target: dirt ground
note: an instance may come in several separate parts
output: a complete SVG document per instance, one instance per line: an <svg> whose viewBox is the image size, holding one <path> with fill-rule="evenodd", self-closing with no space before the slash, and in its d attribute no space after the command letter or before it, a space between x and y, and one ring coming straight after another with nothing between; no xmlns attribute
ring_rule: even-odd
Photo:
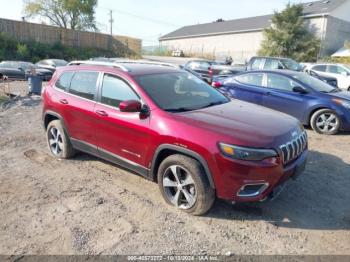
<svg viewBox="0 0 350 262"><path fill-rule="evenodd" d="M116 166L85 154L80 154L72 160L56 160L49 155L41 122L41 102L40 97L18 99L7 110L0 112L0 254L162 254L208 254L212 255L229 254L350 254L350 134L343 134L331 137L318 135L309 130L310 155L306 171L297 181L290 181L276 200L262 203L230 205L222 201L216 201L213 209L204 217L192 217L169 206L163 201L156 184L121 169Z"/></svg>

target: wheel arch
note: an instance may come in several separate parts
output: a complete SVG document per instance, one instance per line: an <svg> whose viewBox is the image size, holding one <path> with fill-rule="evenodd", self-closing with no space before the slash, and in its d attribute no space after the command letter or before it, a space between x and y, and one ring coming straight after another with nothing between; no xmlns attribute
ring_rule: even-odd
<svg viewBox="0 0 350 262"><path fill-rule="evenodd" d="M43 117L43 121L44 129L46 130L50 122L54 120L60 120L65 131L66 132L67 132L68 137L70 137L64 121L63 117L59 114L53 111L46 111Z"/></svg>
<svg viewBox="0 0 350 262"><path fill-rule="evenodd" d="M157 175L158 169L162 161L167 157L174 154L180 154L188 156L198 161L203 167L205 172L206 178L207 178L210 185L213 189L215 189L215 185L210 171L207 162L202 156L195 152L191 150L181 147L169 144L163 144L158 147L156 151L152 160L151 171L150 169L151 175L151 177L153 181L157 181Z"/></svg>

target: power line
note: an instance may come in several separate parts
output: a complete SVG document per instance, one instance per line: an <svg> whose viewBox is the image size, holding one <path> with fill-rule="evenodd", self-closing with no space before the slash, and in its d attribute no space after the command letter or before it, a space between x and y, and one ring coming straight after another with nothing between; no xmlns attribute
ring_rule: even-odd
<svg viewBox="0 0 350 262"><path fill-rule="evenodd" d="M175 24L160 20L148 17L142 16L135 14L120 10L116 9L111 9L106 7L100 6L101 7L97 7L97 9L103 9L113 11L127 16L131 16L138 19L148 21L154 23L160 24L172 27L179 27L182 25Z"/></svg>

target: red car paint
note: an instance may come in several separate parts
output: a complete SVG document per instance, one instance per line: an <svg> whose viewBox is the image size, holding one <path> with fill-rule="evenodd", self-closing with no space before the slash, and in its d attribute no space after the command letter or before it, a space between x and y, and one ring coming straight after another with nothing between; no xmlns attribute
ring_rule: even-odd
<svg viewBox="0 0 350 262"><path fill-rule="evenodd" d="M307 147L291 162L284 164L281 157L280 146L294 139L295 133L299 134L304 131L298 120L287 115L252 104L237 100L233 100L228 103L183 113L172 113L161 110L135 80L135 76L150 74L166 74L179 71L175 69L157 66L133 65L131 72L126 72L119 69L102 66L87 66L81 65L61 68L57 70L52 80L43 93L43 117L46 126L51 116L61 119L70 138L81 141L93 146L93 151L87 151L98 156L104 152L109 152L128 162L134 164L147 171L146 176L155 180L157 168L156 158L163 147L180 152L193 152L195 156L200 156L207 166L208 177L216 191L217 197L232 201L256 201L264 199L279 185L295 174L297 169L304 166L307 154ZM94 101L90 101L70 94L56 88L55 83L63 71L82 71L84 70L116 75L126 80L149 108L149 112L146 116L138 112L126 112ZM275 149L279 154L276 158L262 161L251 161L235 160L225 156L219 151L218 142L253 148ZM236 194L244 184L268 183L267 189L257 196L249 197L241 197ZM137 108L138 104L129 101L122 103L121 108Z"/></svg>

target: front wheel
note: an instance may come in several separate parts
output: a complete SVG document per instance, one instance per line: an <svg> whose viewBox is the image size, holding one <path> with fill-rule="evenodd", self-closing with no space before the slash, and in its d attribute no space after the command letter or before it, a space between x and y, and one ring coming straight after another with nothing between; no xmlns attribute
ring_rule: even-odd
<svg viewBox="0 0 350 262"><path fill-rule="evenodd" d="M327 109L321 109L312 115L310 123L313 130L320 134L330 135L334 135L338 133L340 128L340 120L337 114L333 110Z"/></svg>
<svg viewBox="0 0 350 262"><path fill-rule="evenodd" d="M162 162L158 170L158 185L163 197L167 203L193 215L201 215L207 212L212 206L215 199L215 193L214 189L210 187L209 183L205 175L203 168L199 162L187 156L176 154L168 157Z"/></svg>

